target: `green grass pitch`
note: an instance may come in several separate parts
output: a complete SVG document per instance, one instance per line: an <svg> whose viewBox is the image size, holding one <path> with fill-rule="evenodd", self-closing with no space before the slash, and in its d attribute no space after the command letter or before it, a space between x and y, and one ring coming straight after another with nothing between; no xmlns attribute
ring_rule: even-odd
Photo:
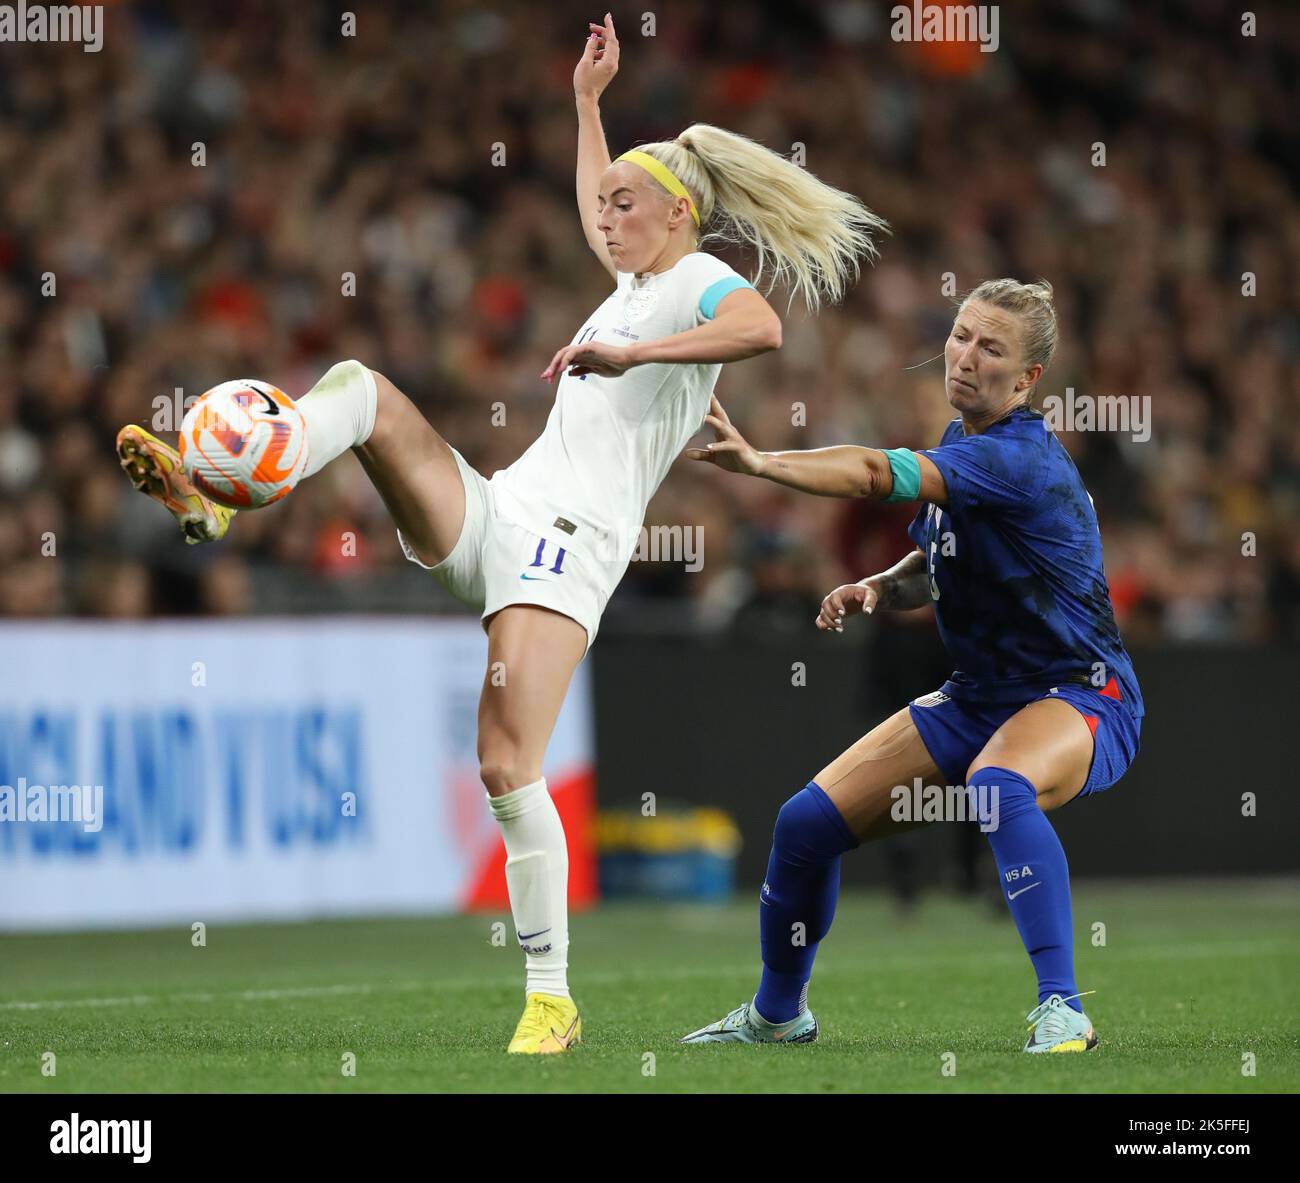
<svg viewBox="0 0 1300 1183"><path fill-rule="evenodd" d="M980 903L930 895L912 919L901 920L884 894L846 894L818 959L810 1001L822 1027L819 1044L793 1047L678 1046L674 1040L749 998L757 982L757 903L750 893L725 908L612 904L572 920L571 980L584 1017L584 1043L569 1056L528 1058L503 1054L522 1005L522 959L504 915L207 928L207 947L193 948L189 931L0 936L0 1090L8 1092L282 1092L507 1091L550 1092L1294 1092L1300 1088L1296 982L1300 981L1300 882L1247 883L1076 885L1074 897L1079 978L1102 1045L1088 1055L1024 1056L1024 1016L1035 1002L1032 974L1009 918ZM492 921L506 921L506 946L492 944ZM45 1052L55 1052L55 1076L41 1074ZM354 1077L343 1073L345 1052L356 1056ZM1255 1075L1243 1075L1244 1054L1254 1054ZM1093 944L1096 923L1105 924L1105 945Z"/></svg>

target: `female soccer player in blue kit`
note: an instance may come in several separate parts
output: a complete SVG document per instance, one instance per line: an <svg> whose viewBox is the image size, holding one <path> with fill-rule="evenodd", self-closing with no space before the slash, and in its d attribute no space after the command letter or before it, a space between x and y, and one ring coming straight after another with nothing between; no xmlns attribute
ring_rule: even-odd
<svg viewBox="0 0 1300 1183"><path fill-rule="evenodd" d="M806 999L816 949L831 926L838 891L840 855L860 844L912 826L890 818L894 788L941 775L979 802L1008 904L1037 975L1039 1005L1030 1012L1026 1052L1076 1052L1096 1046L1096 1033L1079 1003L1074 974L1070 892L1066 856L1045 812L1114 784L1136 756L1143 705L1134 672L1113 618L1094 507L1071 459L1031 402L1034 388L1054 353L1058 331L1050 284L998 279L981 284L961 303L945 348L945 390L959 417L949 424L937 448L919 452L846 446L782 453L759 453L740 436L715 398L709 419L718 441L686 452L688 457L820 495L922 502L908 533L919 547L889 571L835 589L823 602L816 627L841 631L846 612L914 609L933 602L941 637L957 667L942 689L914 700L836 759L780 808L759 905L763 972L756 997L681 1042L812 1042L819 1031ZM798 922L806 942L791 941Z"/></svg>

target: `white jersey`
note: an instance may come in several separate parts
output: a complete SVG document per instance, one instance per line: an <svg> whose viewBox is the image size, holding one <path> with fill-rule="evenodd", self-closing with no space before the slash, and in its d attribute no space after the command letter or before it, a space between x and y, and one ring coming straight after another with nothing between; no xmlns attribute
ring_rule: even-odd
<svg viewBox="0 0 1300 1183"><path fill-rule="evenodd" d="M602 562L612 588L622 576L636 545L649 501L690 438L700 429L722 364L655 363L637 366L616 377L562 375L544 432L515 463L490 478L500 515L563 547ZM617 346L662 338L697 327L713 317L718 301L733 289L753 286L719 258L702 252L689 253L663 274L619 273L615 292L588 318L572 343L594 340Z"/></svg>

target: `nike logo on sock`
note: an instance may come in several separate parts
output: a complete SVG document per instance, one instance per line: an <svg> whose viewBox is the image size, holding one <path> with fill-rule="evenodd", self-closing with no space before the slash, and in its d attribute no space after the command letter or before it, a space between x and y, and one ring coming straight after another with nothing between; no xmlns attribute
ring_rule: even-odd
<svg viewBox="0 0 1300 1183"><path fill-rule="evenodd" d="M1009 893L1008 900L1014 900L1018 896L1038 886L1042 885L1042 881L1040 880L1015 892Z"/></svg>
<svg viewBox="0 0 1300 1183"><path fill-rule="evenodd" d="M528 940L541 935L551 930L547 928L531 934L518 933L518 939L522 941Z"/></svg>

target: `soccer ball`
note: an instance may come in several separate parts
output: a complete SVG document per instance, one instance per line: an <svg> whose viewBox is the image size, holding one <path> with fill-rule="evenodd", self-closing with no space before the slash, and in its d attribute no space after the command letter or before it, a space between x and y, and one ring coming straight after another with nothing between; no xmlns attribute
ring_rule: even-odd
<svg viewBox="0 0 1300 1183"><path fill-rule="evenodd" d="M299 480L307 463L306 423L292 399L271 384L259 380L239 379L220 384L200 396L185 414L180 429L179 452L186 475L200 492L222 505L235 508L259 508L287 496Z"/></svg>

